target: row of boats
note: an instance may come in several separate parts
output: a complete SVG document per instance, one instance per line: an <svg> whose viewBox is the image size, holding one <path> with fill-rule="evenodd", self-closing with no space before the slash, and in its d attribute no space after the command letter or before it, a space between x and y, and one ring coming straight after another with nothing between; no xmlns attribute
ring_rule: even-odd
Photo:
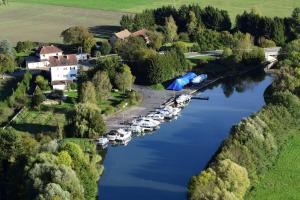
<svg viewBox="0 0 300 200"><path fill-rule="evenodd" d="M160 128L161 123L175 119L179 116L182 109L184 107L191 101L192 96L187 94L183 94L175 98L173 105L166 105L149 113L149 114L145 116L141 116L131 121L126 128L120 128L116 130L112 130L104 136L99 138L97 142L101 147L106 148L109 143L116 144L127 145L133 136L137 136L142 135L147 132L151 132L155 130Z"/></svg>

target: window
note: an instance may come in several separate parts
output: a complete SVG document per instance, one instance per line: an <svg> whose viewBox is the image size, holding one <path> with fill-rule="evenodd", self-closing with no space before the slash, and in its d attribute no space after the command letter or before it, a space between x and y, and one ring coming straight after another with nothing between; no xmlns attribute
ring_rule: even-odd
<svg viewBox="0 0 300 200"><path fill-rule="evenodd" d="M64 67L63 70L68 70L68 68L66 67Z"/></svg>
<svg viewBox="0 0 300 200"><path fill-rule="evenodd" d="M70 67L70 70L76 70L76 67Z"/></svg>

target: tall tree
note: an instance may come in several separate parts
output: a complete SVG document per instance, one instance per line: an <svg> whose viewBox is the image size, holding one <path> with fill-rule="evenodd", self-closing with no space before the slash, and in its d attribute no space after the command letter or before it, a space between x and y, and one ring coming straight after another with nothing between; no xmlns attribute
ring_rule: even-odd
<svg viewBox="0 0 300 200"><path fill-rule="evenodd" d="M69 44L79 45L83 45L83 42L88 39L91 38L93 38L93 35L89 32L87 28L80 26L74 26L76 27L71 27L65 30L61 33L61 37L63 37L63 39L64 43Z"/></svg>
<svg viewBox="0 0 300 200"><path fill-rule="evenodd" d="M13 72L16 67L14 60L11 55L5 54L0 54L0 78L2 78L4 73L9 72Z"/></svg>
<svg viewBox="0 0 300 200"><path fill-rule="evenodd" d="M166 37L168 41L172 42L177 39L177 26L173 17L171 16L169 17L167 17L166 20L165 24L167 25L165 25L166 31Z"/></svg>
<svg viewBox="0 0 300 200"><path fill-rule="evenodd" d="M190 11L189 14L189 18L187 26L187 30L190 35L194 33L196 30L198 26L197 19L195 13L192 11Z"/></svg>
<svg viewBox="0 0 300 200"><path fill-rule="evenodd" d="M82 85L79 97L79 101L82 103L89 103L96 104L97 102L96 98L95 87L93 83L89 81L85 82Z"/></svg>
<svg viewBox="0 0 300 200"><path fill-rule="evenodd" d="M110 94L112 87L110 80L106 71L99 71L94 75L93 80L92 80L95 86L96 95L98 99L103 99L107 98Z"/></svg>
<svg viewBox="0 0 300 200"><path fill-rule="evenodd" d="M8 54L12 56L13 56L13 48L11 44L8 40L3 40L1 41L0 42L0 54Z"/></svg>
<svg viewBox="0 0 300 200"><path fill-rule="evenodd" d="M124 64L120 73L119 71L116 75L115 80L115 84L118 89L122 90L123 94L127 90L131 91L133 82L134 82L134 76L133 76L129 67L130 66L125 65Z"/></svg>
<svg viewBox="0 0 300 200"><path fill-rule="evenodd" d="M106 129L106 127L101 114L101 111L96 105L88 103L80 103L75 106L75 110L73 114L68 116L69 120L74 132L73 136L81 138L96 138L105 133Z"/></svg>

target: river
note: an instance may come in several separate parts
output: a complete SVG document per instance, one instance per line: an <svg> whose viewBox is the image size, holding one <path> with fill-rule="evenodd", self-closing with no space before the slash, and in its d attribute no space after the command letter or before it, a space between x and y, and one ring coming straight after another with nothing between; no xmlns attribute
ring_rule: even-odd
<svg viewBox="0 0 300 200"><path fill-rule="evenodd" d="M266 88L273 82L271 77L256 73L251 76L243 77L234 80L230 79L224 81L202 91L201 95L210 97L209 101L197 100L192 100L190 104L182 111L181 115L178 119L171 122L162 124L160 129L153 133L145 136L133 139L127 146L113 147L109 147L105 156L104 165L105 169L99 184L99 200L181 200L187 199L187 184L192 175L196 175L204 168L217 150L222 142L228 135L232 126L237 123L243 118L261 109L264 104L263 94Z"/></svg>

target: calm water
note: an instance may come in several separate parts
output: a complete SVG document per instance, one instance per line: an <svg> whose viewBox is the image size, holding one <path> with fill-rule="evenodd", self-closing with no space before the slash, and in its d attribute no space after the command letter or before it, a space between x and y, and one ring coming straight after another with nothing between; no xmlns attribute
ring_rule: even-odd
<svg viewBox="0 0 300 200"><path fill-rule="evenodd" d="M210 96L210 101L193 100L182 112L182 115L177 120L161 125L161 129L150 135L134 139L126 147L111 147L108 149L104 163L105 169L104 173L100 180L99 189L101 200L186 200L186 186L191 176L199 173L206 165L218 148L221 143L228 135L232 125L240 121L244 117L248 116L252 113L258 111L264 104L263 93L266 88L272 81L271 77L267 77L255 75L255 81L243 76L243 81L235 80L228 80L202 92L202 96Z"/></svg>

